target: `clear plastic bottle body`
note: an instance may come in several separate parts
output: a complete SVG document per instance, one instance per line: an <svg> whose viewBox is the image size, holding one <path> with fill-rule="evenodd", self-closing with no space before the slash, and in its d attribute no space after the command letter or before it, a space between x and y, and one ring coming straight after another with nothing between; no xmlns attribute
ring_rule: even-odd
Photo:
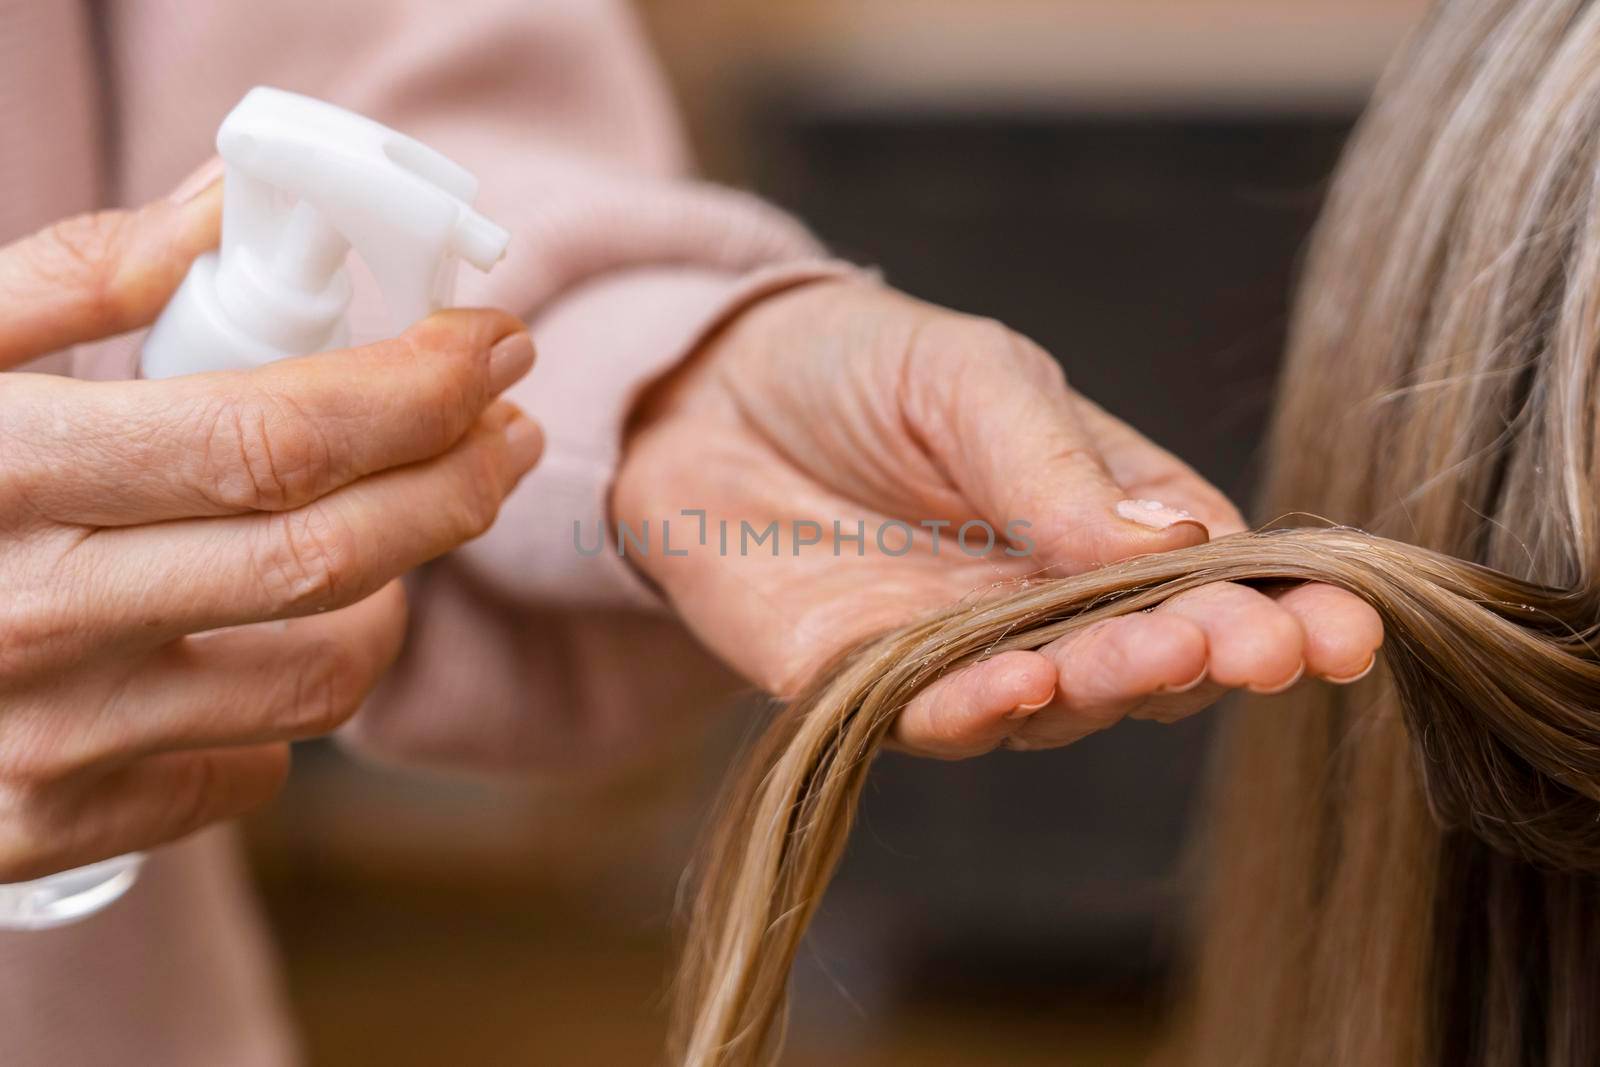
<svg viewBox="0 0 1600 1067"><path fill-rule="evenodd" d="M78 921L120 899L135 883L144 858L143 853L132 853L26 882L0 884L0 929L23 930L39 930Z"/></svg>

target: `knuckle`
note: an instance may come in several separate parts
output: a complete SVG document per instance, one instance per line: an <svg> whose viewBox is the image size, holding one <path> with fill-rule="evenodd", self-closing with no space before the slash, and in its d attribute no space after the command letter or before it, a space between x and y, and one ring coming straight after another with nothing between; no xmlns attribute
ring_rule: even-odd
<svg viewBox="0 0 1600 1067"><path fill-rule="evenodd" d="M258 555L255 563L258 579L275 611L285 614L297 614L321 609L340 601L354 584L358 575L359 553L355 533L330 507L312 507L274 515L269 525L265 548Z"/></svg>
<svg viewBox="0 0 1600 1067"><path fill-rule="evenodd" d="M0 758L0 780L6 788L23 794L48 787L65 779L75 772L83 769L87 761L55 741L38 735L38 731L27 731L32 736L23 736L23 731L7 730L5 740L6 751Z"/></svg>
<svg viewBox="0 0 1600 1067"><path fill-rule="evenodd" d="M1002 380L1021 383L1040 392L1060 391L1067 381L1060 364L1038 345L996 319L950 313L944 313L917 326L909 343L902 389L914 393L908 399L935 406L959 406L973 395L980 396L994 392L997 371L1002 373ZM918 395L917 390L930 393L926 396Z"/></svg>
<svg viewBox="0 0 1600 1067"><path fill-rule="evenodd" d="M183 838L217 822L239 816L268 802L283 787L288 767L287 745L278 746L270 775L251 774L239 781L238 765L221 756L207 755L186 760L179 773L164 785L164 799L155 821L158 841L170 841Z"/></svg>
<svg viewBox="0 0 1600 1067"><path fill-rule="evenodd" d="M1065 386L1066 378L1061 364L1035 342L997 320L986 318L966 318L958 324L959 349L966 355L963 365L978 372L992 373L997 364L1033 387L1040 389L1057 389Z"/></svg>
<svg viewBox="0 0 1600 1067"><path fill-rule="evenodd" d="M33 612L25 598L9 597L0 601L0 684L25 673L27 664L34 654L38 623Z"/></svg>
<svg viewBox="0 0 1600 1067"><path fill-rule="evenodd" d="M52 724L60 722L60 716L31 714L31 709L11 707L6 709L5 727L0 732L0 782L12 793L23 796L62 780L85 765L88 760L75 750Z"/></svg>
<svg viewBox="0 0 1600 1067"><path fill-rule="evenodd" d="M1238 606L1241 594L1246 593L1243 588L1231 582L1214 582L1181 592L1169 598L1165 604L1182 616L1193 619L1198 624L1209 613L1232 610Z"/></svg>
<svg viewBox="0 0 1600 1067"><path fill-rule="evenodd" d="M1126 627L1115 625L1125 620L1111 620L1086 638L1079 650L1078 660L1081 666L1079 689L1098 694L1117 694L1124 686L1123 682L1136 668L1140 651L1131 632ZM1072 701L1074 713L1087 726L1097 731L1108 728L1120 721L1127 709L1126 701L1103 697L1098 699Z"/></svg>
<svg viewBox="0 0 1600 1067"><path fill-rule="evenodd" d="M1011 352L1015 364L1020 367L1028 378L1042 387L1047 386L1059 389L1066 387L1067 377L1063 365L1046 350L1030 339L1021 335L1013 334Z"/></svg>
<svg viewBox="0 0 1600 1067"><path fill-rule="evenodd" d="M0 883L27 881L53 873L70 865L64 858L73 843L70 828L62 826L64 820L53 790L33 785L11 785L0 785Z"/></svg>
<svg viewBox="0 0 1600 1067"><path fill-rule="evenodd" d="M992 366L996 361L1006 361L1021 366L1046 368L1059 374L1059 365L1039 346L997 319L978 316L949 314L919 333L918 337L930 358L956 361L960 365Z"/></svg>
<svg viewBox="0 0 1600 1067"><path fill-rule="evenodd" d="M226 401L210 407L203 415L204 467L202 483L213 502L228 510L284 511L303 506L319 496L332 472L333 449L318 421L306 416L294 404L282 398L264 395L248 401Z"/></svg>
<svg viewBox="0 0 1600 1067"><path fill-rule="evenodd" d="M0 692L19 681L34 677L43 671L63 665L74 657L86 637L81 626L72 624L59 600L43 592L11 589L0 602Z"/></svg>
<svg viewBox="0 0 1600 1067"><path fill-rule="evenodd" d="M333 732L356 713L365 698L371 679L362 658L340 641L324 641L308 651L295 677L290 715L293 729L303 736L317 736Z"/></svg>
<svg viewBox="0 0 1600 1067"><path fill-rule="evenodd" d="M0 466L0 520L11 526L28 507L29 500L42 489L59 480L59 458L51 455L55 425L67 420L58 419L47 396L37 389L37 381L27 375L0 375L0 455L6 458Z"/></svg>
<svg viewBox="0 0 1600 1067"><path fill-rule="evenodd" d="M1010 331L997 321L978 317L945 313L919 325L912 339L910 353L915 363L932 370L958 371L972 365L986 363L996 351L1003 351L1010 346Z"/></svg>
<svg viewBox="0 0 1600 1067"><path fill-rule="evenodd" d="M397 341L409 362L421 371L425 383L418 393L419 404L411 415L419 420L418 433L434 453L448 448L487 402L487 350L473 346L461 332L430 319L407 331Z"/></svg>
<svg viewBox="0 0 1600 1067"><path fill-rule="evenodd" d="M454 496L455 503L452 518L452 532L457 540L466 541L482 535L495 523L502 502L501 477L498 459L493 450L486 447L477 447L470 450L458 490Z"/></svg>
<svg viewBox="0 0 1600 1067"><path fill-rule="evenodd" d="M1268 604L1259 612L1258 627L1259 644L1263 653L1276 653L1277 658L1298 657L1303 650L1305 638L1304 631L1299 621L1286 611L1274 604Z"/></svg>
<svg viewBox="0 0 1600 1067"><path fill-rule="evenodd" d="M926 336L932 339L942 339L946 344L964 345L968 347L990 348L1007 344L1013 332L997 319L986 316L953 312L942 312Z"/></svg>
<svg viewBox="0 0 1600 1067"><path fill-rule="evenodd" d="M76 667L42 672L35 680L7 688L0 678L0 790L27 792L52 788L96 768L104 768L127 757L140 730L136 725L145 709L125 702L125 676L115 670L107 674Z"/></svg>
<svg viewBox="0 0 1600 1067"><path fill-rule="evenodd" d="M967 751L972 748L974 740L972 728L966 724L970 721L959 713L961 709L952 706L947 702L941 701L930 705L925 715L921 717L918 741L922 747L937 753L950 754Z"/></svg>
<svg viewBox="0 0 1600 1067"><path fill-rule="evenodd" d="M978 316L965 316L957 319L954 326L958 340L965 349L971 352L980 353L989 358L1012 355L1016 352L1019 338L1015 332L997 319Z"/></svg>
<svg viewBox="0 0 1600 1067"><path fill-rule="evenodd" d="M174 780L164 794L163 807L159 821L165 836L172 838L185 836L205 826L225 814L217 811L216 799L220 785L215 764L211 758L196 758L187 765L184 773L174 776Z"/></svg>

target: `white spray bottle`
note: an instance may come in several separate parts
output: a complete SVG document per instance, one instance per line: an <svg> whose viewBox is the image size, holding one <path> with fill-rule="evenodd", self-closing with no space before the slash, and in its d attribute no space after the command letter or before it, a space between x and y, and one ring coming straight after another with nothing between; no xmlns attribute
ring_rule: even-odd
<svg viewBox="0 0 1600 1067"><path fill-rule="evenodd" d="M472 174L428 147L369 119L308 97L264 87L251 90L222 122L216 146L226 166L221 250L199 257L146 339L140 363L145 378L162 378L211 370L251 368L279 359L342 346L348 339L347 312L353 288L344 262L354 248L383 293L392 333L453 302L458 258L486 272L504 255L510 234L470 207L479 185ZM25 883L0 885L0 928L40 929L80 920L115 901L135 883L142 854L130 854Z"/></svg>

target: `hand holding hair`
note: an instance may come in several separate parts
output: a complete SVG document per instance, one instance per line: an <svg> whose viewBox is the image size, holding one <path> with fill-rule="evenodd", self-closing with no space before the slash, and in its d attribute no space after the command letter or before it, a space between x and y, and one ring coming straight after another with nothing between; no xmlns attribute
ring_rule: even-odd
<svg viewBox="0 0 1600 1067"><path fill-rule="evenodd" d="M671 521L674 551L629 556L661 587L703 642L767 692L790 697L845 648L932 610L1026 580L1075 575L1126 557L1191 546L1244 528L1234 506L1186 465L1072 391L1051 356L1004 326L925 304L874 283L828 281L770 297L740 315L646 400L630 434L613 499L615 517L636 529ZM961 759L995 749L1062 746L1129 716L1170 721L1198 712L1231 688L1279 691L1307 677L1349 681L1369 668L1383 635L1377 617L1363 601L1323 584L1259 589L1220 581L1198 586L1154 609L990 658L929 685L896 721L888 742L919 755ZM967 554L956 541L967 522L1026 536L1028 550ZM740 524L781 527L773 549L738 544ZM791 550L794 535L810 522L820 542ZM711 533L704 543L683 509L699 509ZM834 521L847 535L864 529L864 544L835 538ZM718 545L719 522L734 532L729 548Z"/></svg>

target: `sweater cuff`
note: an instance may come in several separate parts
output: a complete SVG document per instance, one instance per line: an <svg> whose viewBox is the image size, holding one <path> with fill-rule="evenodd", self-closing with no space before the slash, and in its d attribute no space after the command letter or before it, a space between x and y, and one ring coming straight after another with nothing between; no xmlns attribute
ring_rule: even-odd
<svg viewBox="0 0 1600 1067"><path fill-rule="evenodd" d="M505 394L542 425L546 439L545 456L505 502L492 530L454 555L460 564L495 593L518 601L567 606L662 608L659 596L612 547L609 495L620 458L624 425L646 387L678 364L727 319L761 298L810 281L857 276L859 269L839 261L815 260L787 263L744 274L690 266L633 269L604 275L566 293L533 323L532 332L539 354L534 371Z"/></svg>

